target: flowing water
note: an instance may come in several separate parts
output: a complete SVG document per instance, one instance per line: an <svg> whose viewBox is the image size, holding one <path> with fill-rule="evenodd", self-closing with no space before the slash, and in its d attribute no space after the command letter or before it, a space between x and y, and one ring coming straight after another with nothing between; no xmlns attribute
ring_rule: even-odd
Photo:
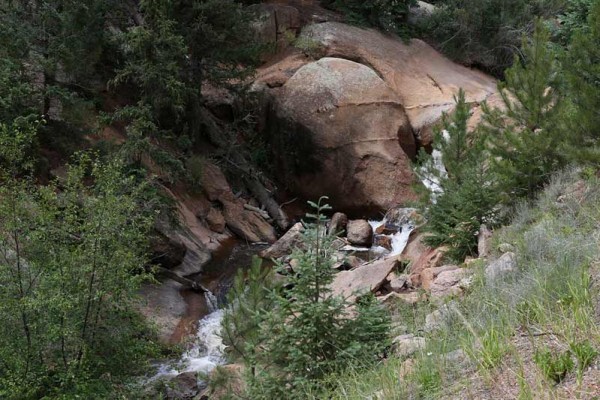
<svg viewBox="0 0 600 400"><path fill-rule="evenodd" d="M158 379L173 377L186 372L198 372L206 374L226 361L224 356L225 346L220 335L222 320L224 316L224 311L221 307L226 305L226 293L231 286L236 272L241 268L248 268L251 264L252 257L265 247L242 244L236 241L231 241L224 244L222 248L213 254L213 260L205 266L203 272L192 278L203 284L209 291L202 294L186 291L182 294L188 305L188 311L190 315L182 319L182 323L189 318L195 327L195 334L190 337L188 348L179 360L172 360L157 366L157 373L149 379L149 383ZM183 334L177 340L185 340L185 334Z"/></svg>
<svg viewBox="0 0 600 400"><path fill-rule="evenodd" d="M194 334L189 338L189 346L180 359L158 365L156 374L148 382L159 379L173 377L186 372L194 372L209 373L218 365L225 363L224 351L225 346L220 336L221 324L224 314L222 307L226 305L226 293L231 286L236 272L241 268L248 268L251 264L252 257L265 247L242 244L236 241L226 242L220 250L213 254L213 260L205 266L203 272L192 278L196 280L210 290L201 295L188 290L182 293L188 306L188 315L182 319L182 326L192 325ZM399 229L397 233L386 235L390 238L391 250L376 246L369 248L353 247L345 250L367 253L372 258L401 254L407 245L410 234L414 229L414 223L405 219L399 225ZM384 219L376 221L369 221L374 230L385 223L398 221L388 221ZM180 341L186 338L187 329L182 328L175 341Z"/></svg>
<svg viewBox="0 0 600 400"><path fill-rule="evenodd" d="M390 235L382 235L391 238L391 251L382 247L376 246L368 249L376 255L392 256L399 255L403 252L409 240L411 232L415 229L415 225L411 222L402 224L398 232ZM385 218L381 220L370 220L369 223L372 227L374 231L388 222Z"/></svg>
<svg viewBox="0 0 600 400"><path fill-rule="evenodd" d="M431 173L424 167L419 168L419 175L423 184L431 193L431 201L435 204L436 199L443 191L440 180L448 176L443 160L442 153L438 150L434 149L431 154L432 158L432 166L435 173ZM447 142L451 139L447 130L442 130L442 138Z"/></svg>

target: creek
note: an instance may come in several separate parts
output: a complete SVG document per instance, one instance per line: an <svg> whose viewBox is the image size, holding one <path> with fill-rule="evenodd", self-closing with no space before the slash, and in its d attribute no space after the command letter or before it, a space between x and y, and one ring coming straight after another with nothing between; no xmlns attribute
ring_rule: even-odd
<svg viewBox="0 0 600 400"><path fill-rule="evenodd" d="M189 277L210 291L200 294L186 289L181 293L186 302L187 308L186 315L181 319L171 339L175 343L187 343L187 349L179 359L157 365L157 372L149 381L165 378L169 378L188 372L210 373L216 366L227 362L224 356L225 346L220 336L221 324L227 302L227 294L238 270L248 268L252 263L252 257L264 249L265 245L250 245L237 240L228 240L213 254L212 260L204 267L202 273ZM380 246L364 247L346 246L343 251L357 254L366 261L388 256L400 255L407 245L410 234L415 229L414 222L404 219L396 233L384 235L390 237L391 251ZM390 221L385 219L368 221L374 230Z"/></svg>
<svg viewBox="0 0 600 400"><path fill-rule="evenodd" d="M186 343L187 349L178 360L171 360L157 365L157 373L150 378L149 382L159 379L173 377L186 372L196 372L208 374L218 365L222 364L226 361L224 356L225 346L220 336L221 324L224 314L223 308L227 303L227 294L233 283L237 270L247 268L251 265L252 257L264 249L265 245L255 245L247 244L235 239L231 239L222 243L221 247L212 255L212 260L204 266L202 272L189 278L200 283L210 291L202 294L196 293L190 290L182 290L181 295L186 300L187 310L186 315L181 319L171 338L174 343Z"/></svg>

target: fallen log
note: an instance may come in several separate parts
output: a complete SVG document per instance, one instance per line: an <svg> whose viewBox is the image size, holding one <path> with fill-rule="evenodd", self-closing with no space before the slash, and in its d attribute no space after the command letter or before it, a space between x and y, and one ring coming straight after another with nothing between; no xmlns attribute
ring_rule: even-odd
<svg viewBox="0 0 600 400"><path fill-rule="evenodd" d="M209 290L199 283L190 279L183 277L172 271L162 267L158 267L158 271L163 275L168 278L173 280L183 285L185 288L190 289L196 292L202 293L209 292Z"/></svg>

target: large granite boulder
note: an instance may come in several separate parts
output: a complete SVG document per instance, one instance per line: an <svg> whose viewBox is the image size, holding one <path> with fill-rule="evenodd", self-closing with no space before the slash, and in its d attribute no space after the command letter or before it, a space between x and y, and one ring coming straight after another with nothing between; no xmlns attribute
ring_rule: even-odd
<svg viewBox="0 0 600 400"><path fill-rule="evenodd" d="M413 181L409 155L414 155L416 148L413 133L399 98L374 70L362 64L339 58L324 58L300 68L274 95L271 114L268 126L270 140L277 157L276 162L281 180L289 184L294 191L309 199L315 199L328 194L332 207L346 211L373 210L385 210L405 200L414 198L411 188Z"/></svg>

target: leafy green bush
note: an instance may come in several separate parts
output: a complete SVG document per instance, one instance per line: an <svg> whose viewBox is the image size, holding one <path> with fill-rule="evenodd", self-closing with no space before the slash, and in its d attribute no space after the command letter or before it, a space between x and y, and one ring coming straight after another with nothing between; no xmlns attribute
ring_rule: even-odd
<svg viewBox="0 0 600 400"><path fill-rule="evenodd" d="M0 397L9 399L36 398L107 398L124 379L143 370L149 355L154 348L150 332L134 309L132 301L141 281L145 278L147 235L151 226L151 215L139 211L138 201L144 188L122 174L122 165L118 162L100 162L85 154L80 155L69 167L65 179L45 186L36 186L30 175L31 164L28 149L35 136L35 126L0 126L0 253L0 352Z"/></svg>

